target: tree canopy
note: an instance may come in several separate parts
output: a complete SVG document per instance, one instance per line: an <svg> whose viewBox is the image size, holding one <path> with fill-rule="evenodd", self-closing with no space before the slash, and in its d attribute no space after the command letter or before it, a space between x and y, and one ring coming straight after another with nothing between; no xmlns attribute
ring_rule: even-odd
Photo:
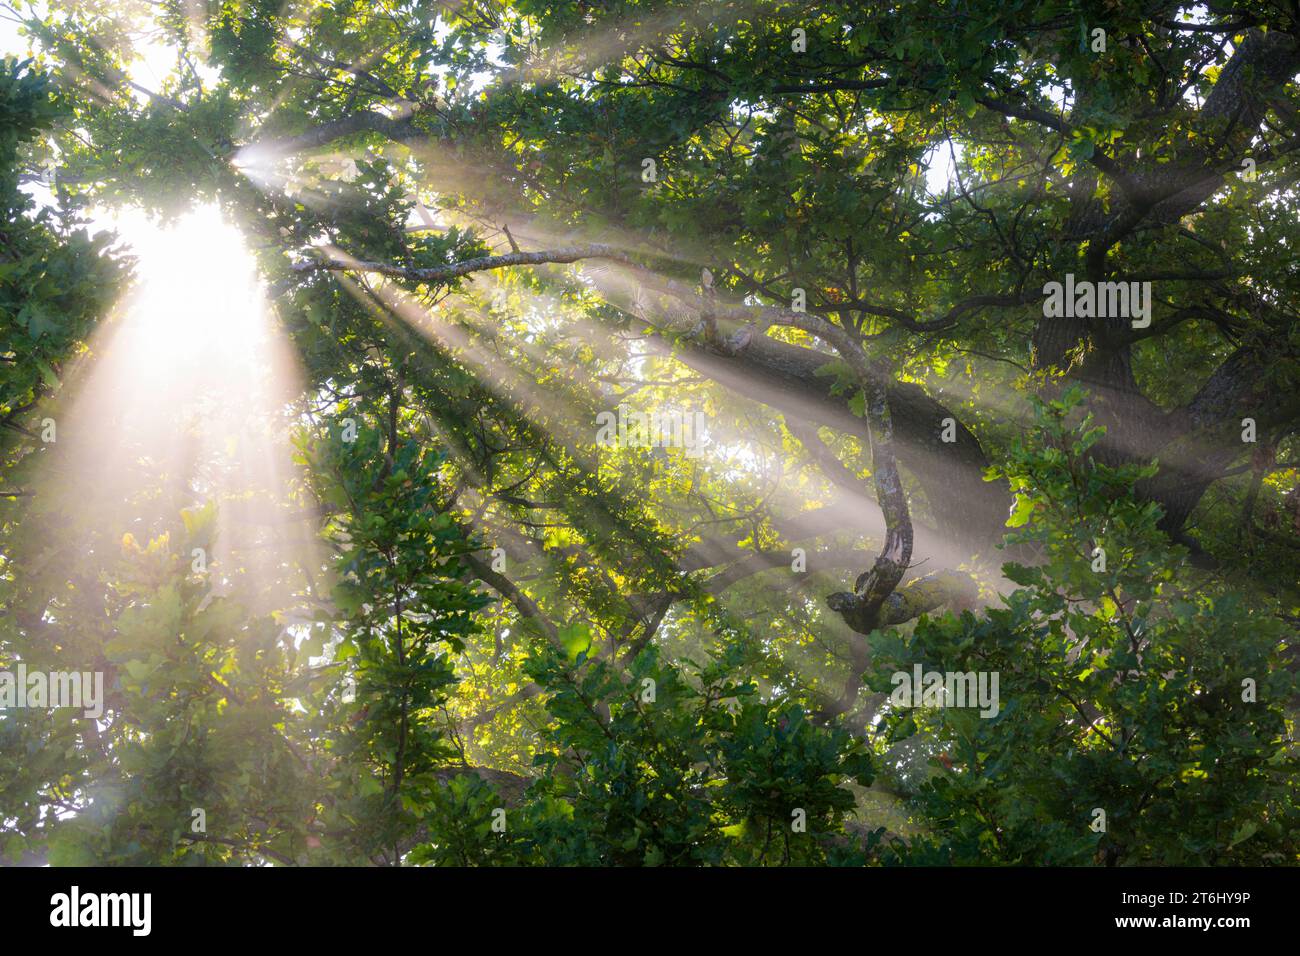
<svg viewBox="0 0 1300 956"><path fill-rule="evenodd" d="M0 708L0 850L15 862L207 865L1295 864L1300 848L1294 727L1300 590L1300 216L1300 9L1288 2L681 0L57 0L10 3L0 15L16 32L0 87L0 672L103 675L103 714L34 705ZM197 240L164 251L188 294L145 319L150 259L90 224L130 210ZM898 689L928 672L971 676L985 709ZM256 273L256 303L241 295L222 229L232 229Z"/></svg>

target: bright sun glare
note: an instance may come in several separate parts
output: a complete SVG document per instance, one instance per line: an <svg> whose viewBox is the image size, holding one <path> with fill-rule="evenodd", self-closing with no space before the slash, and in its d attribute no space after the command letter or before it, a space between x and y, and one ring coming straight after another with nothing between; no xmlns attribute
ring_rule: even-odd
<svg viewBox="0 0 1300 956"><path fill-rule="evenodd" d="M285 528L283 518L294 477L288 438L295 421L292 402L301 392L301 376L283 333L275 323L255 263L239 231L224 221L218 209L204 206L167 225L159 223L132 209L107 220L136 258L135 284L93 341L59 425L59 438L67 453L58 460L69 509L130 531L136 540L147 541L175 524L179 510L216 506L216 537L209 548L217 583L243 573L271 580L273 568L311 563L306 524ZM142 500L143 476L163 482L163 493Z"/></svg>
<svg viewBox="0 0 1300 956"><path fill-rule="evenodd" d="M122 347L129 349L138 368L146 374L177 377L176 372L233 371L227 358L252 358L267 330L260 317L264 311L263 291L254 262L237 230L225 222L215 207L201 207L170 226L159 226L134 210L118 218L115 225L137 258L137 286L123 330Z"/></svg>

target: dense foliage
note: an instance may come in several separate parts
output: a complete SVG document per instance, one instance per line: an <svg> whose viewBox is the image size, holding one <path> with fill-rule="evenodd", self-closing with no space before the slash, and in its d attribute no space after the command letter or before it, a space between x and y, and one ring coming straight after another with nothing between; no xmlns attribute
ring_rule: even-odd
<svg viewBox="0 0 1300 956"><path fill-rule="evenodd" d="M560 865L1294 864L1298 857L1296 629L1300 619L1300 266L1300 15L1293 4L1256 0L1198 5L1137 0L903 0L894 4L769 0L55 1L0 9L22 32L0 78L0 669L103 674L103 715L45 707L0 708L0 852L15 863ZM288 361L265 391L212 354L182 369L165 323L132 350L132 261L108 232L88 236L86 217L137 208L165 224L210 207L241 230ZM998 708L900 705L893 689L913 670L997 675ZM1046 284L1131 282L1130 312L1058 314L1043 305ZM664 442L606 442L601 416L651 413L702 426ZM218 370L210 395L173 403L205 361ZM197 244L193 268L217 268Z"/></svg>

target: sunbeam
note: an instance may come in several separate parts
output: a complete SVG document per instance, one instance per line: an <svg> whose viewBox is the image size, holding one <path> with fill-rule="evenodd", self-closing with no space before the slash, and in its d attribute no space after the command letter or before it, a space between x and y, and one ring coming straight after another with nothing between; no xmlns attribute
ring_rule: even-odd
<svg viewBox="0 0 1300 956"><path fill-rule="evenodd" d="M167 227L153 223L137 212L122 214L114 222L137 257L137 285L91 345L83 365L74 372L63 412L57 414L59 449L50 466L66 511L103 530L147 541L177 520L179 508L195 516L214 508L213 531L200 554L181 555L194 569L210 571L213 590L229 590L241 582L260 592L269 581L293 579L315 564L308 522L284 520L298 481L288 453L288 437L294 422L292 402L301 393L301 377L281 332L272 320L256 270L239 232L223 221L217 209L204 206ZM263 593L262 598L282 606L287 595Z"/></svg>

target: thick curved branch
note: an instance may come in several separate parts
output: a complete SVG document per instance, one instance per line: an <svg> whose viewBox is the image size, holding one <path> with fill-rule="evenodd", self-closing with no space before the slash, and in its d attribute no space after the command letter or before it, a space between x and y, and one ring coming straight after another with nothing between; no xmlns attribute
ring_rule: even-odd
<svg viewBox="0 0 1300 956"><path fill-rule="evenodd" d="M829 313L839 313L859 311L868 314L892 319L911 332L926 333L947 330L954 327L962 316L990 307L1008 307L1027 304L1041 300L1041 294L1036 291L1032 293L1008 294L984 294L972 296L960 301L943 314L928 320L921 320L906 312L891 307L881 306L857 300L849 302L839 302L820 307L818 311Z"/></svg>
<svg viewBox="0 0 1300 956"><path fill-rule="evenodd" d="M480 257L442 266L423 268L406 267L387 263L356 260L343 256L295 264L292 268L297 272L310 272L323 270L375 274L425 283L443 283L475 273L509 267L554 264L565 264L591 258L612 260L635 266L635 262L624 252L613 246L601 244L591 244L580 246L568 246L550 250L531 252L514 252L500 255Z"/></svg>
<svg viewBox="0 0 1300 956"><path fill-rule="evenodd" d="M511 581L503 575L493 570L491 566L470 552L462 557L478 578L486 583L512 604L522 616L537 623L542 630L551 641L558 642L558 630L531 598L530 598Z"/></svg>
<svg viewBox="0 0 1300 956"><path fill-rule="evenodd" d="M239 155L242 160L250 162L272 161L327 146L337 140L362 133L376 133L398 144L419 138L425 135L413 124L413 114L407 111L405 115L392 116L375 111L367 110L323 123L296 135L259 140L241 149Z"/></svg>

